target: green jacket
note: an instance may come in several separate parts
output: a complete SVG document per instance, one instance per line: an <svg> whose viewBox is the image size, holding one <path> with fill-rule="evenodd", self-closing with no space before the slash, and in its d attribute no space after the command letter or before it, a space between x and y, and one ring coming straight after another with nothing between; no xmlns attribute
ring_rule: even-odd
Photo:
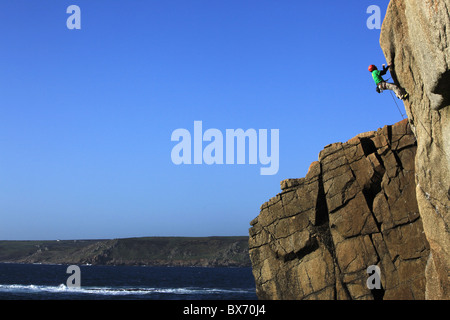
<svg viewBox="0 0 450 320"><path fill-rule="evenodd" d="M388 67L384 67L382 71L381 71L377 69L372 72L372 76L377 86L380 82L384 82L384 79L381 77L386 74L386 73L389 68L389 65Z"/></svg>

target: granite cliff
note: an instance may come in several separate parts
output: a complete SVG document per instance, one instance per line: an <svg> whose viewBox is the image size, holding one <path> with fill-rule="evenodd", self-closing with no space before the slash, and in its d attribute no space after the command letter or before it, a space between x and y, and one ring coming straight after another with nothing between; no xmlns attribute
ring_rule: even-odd
<svg viewBox="0 0 450 320"><path fill-rule="evenodd" d="M380 43L388 63L393 63L394 67L391 73L396 82L410 94L410 98L405 105L411 127L417 139L417 151L415 160L416 182L416 195L426 237L430 245L430 253L426 270L426 299L450 299L450 282L449 278L450 264L450 124L450 0L396 0L390 2L382 28Z"/></svg>
<svg viewBox="0 0 450 320"><path fill-rule="evenodd" d="M371 132L363 133L344 143L335 143L325 147L304 178L281 181L282 192L262 205L260 213L250 224L249 252L256 284L257 295L261 299L450 299L449 271L450 267L450 233L449 229L450 187L450 0L391 0L381 30L380 44L388 63L392 64L391 73L393 80L410 94L404 105L409 119ZM369 275L367 267L377 265L381 273L381 289L369 289L367 282Z"/></svg>

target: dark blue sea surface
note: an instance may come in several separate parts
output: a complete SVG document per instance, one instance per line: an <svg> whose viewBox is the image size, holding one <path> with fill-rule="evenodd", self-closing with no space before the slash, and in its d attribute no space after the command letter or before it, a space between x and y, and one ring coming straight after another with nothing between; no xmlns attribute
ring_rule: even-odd
<svg viewBox="0 0 450 320"><path fill-rule="evenodd" d="M112 266L80 266L80 287L70 287L67 282L72 273L67 273L68 265L18 264L0 264L0 299L17 300L112 300L224 300L256 300L255 285L253 276L250 268L219 268L185 267Z"/></svg>

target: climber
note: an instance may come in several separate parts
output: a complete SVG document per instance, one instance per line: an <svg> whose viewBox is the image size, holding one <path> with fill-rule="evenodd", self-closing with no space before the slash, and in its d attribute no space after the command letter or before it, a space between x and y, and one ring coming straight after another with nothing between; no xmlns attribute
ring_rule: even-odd
<svg viewBox="0 0 450 320"><path fill-rule="evenodd" d="M386 74L391 65L389 65L386 67L383 63L383 69L382 71L378 70L376 66L374 65L370 65L368 69L372 74L372 76L377 86L376 90L379 94L380 93L384 90L390 90L394 91L394 92L398 98L404 100L408 97L408 93L402 94L402 93L399 87L392 83L388 83L381 77Z"/></svg>

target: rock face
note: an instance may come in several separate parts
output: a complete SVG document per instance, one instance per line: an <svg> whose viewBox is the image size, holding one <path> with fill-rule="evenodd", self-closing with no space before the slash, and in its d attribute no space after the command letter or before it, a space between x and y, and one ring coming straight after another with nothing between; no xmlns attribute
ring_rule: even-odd
<svg viewBox="0 0 450 320"><path fill-rule="evenodd" d="M409 93L410 97L405 106L412 129L417 139L417 149L415 165L416 177L416 195L425 233L430 246L430 253L426 270L426 299L450 299L450 283L449 279L450 261L450 113L450 0L391 0L382 27L380 42L387 62L395 64L391 74L396 82Z"/></svg>
<svg viewBox="0 0 450 320"><path fill-rule="evenodd" d="M407 121L405 120L392 126L387 126L377 131L361 134L347 142L331 144L320 153L319 160L311 165L305 178L281 181L282 192L261 206L261 213L251 223L249 243L249 251L256 283L256 291L259 299L425 299L425 268L429 253L429 246L424 234L416 199L415 166L416 140ZM381 273L381 289L368 289L367 281L372 275L367 272L367 268L372 265L379 266Z"/></svg>

